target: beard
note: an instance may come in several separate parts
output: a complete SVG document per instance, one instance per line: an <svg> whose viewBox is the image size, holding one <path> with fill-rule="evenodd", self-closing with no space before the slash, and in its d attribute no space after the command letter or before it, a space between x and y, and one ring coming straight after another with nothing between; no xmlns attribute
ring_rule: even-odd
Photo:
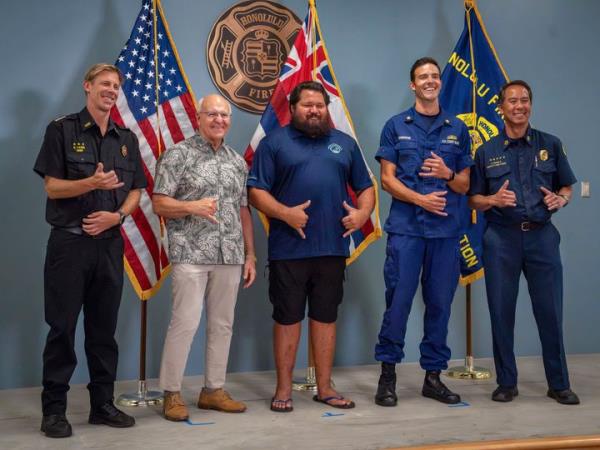
<svg viewBox="0 0 600 450"><path fill-rule="evenodd" d="M294 127L305 134L313 138L318 138L324 136L329 133L330 129L329 118L328 114L322 116L318 122L312 122L308 119L318 116L312 115L305 119L294 113L291 122Z"/></svg>

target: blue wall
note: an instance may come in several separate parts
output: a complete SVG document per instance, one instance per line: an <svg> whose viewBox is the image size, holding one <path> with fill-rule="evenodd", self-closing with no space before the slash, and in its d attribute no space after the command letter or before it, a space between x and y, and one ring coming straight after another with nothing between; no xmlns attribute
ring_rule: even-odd
<svg viewBox="0 0 600 450"><path fill-rule="evenodd" d="M139 1L93 0L44 2L25 0L14 2L3 1L0 34L0 201L3 211L0 239L2 255L0 317L0 389L41 384L41 354L47 329L43 319L43 263L49 226L44 221L45 196L41 180L31 170L47 123L56 117L81 109L84 99L80 78L90 64L100 61L113 62L129 35L140 5ZM529 80L534 90L533 125L562 137L578 179L592 181L592 199L579 198L579 184L571 204L554 219L561 231L565 282L564 323L566 348L569 353L599 352L600 286L597 225L600 221L595 183L599 181L599 145L596 137L600 91L597 80L600 67L598 55L600 2L589 0L503 0L479 0L479 8L509 77ZM356 126L358 138L374 171L379 171L373 157L384 120L411 105L412 95L408 88L408 68L417 57L430 54L444 64L463 28L462 0L376 0L321 0L318 5L322 28L339 82ZM345 300L341 309L336 365L373 364L372 354L384 305L382 269L385 239L373 244L349 270ZM255 286L240 294L230 360L230 371L272 370L270 306L267 299L267 284L262 275L266 252L264 233L257 222L256 238L261 276ZM233 1L163 0L162 4L188 77L198 97L215 90L206 68L205 43L213 22ZM127 281L124 291L117 336L120 347L119 379L137 379L139 343L139 303ZM170 309L170 280L149 303L148 376L156 378ZM516 349L519 355L540 355L540 346L524 283L518 306ZM491 340L483 280L474 285L474 355L491 356ZM464 357L464 289L458 288L448 339L455 358ZM259 117L235 109L229 143L242 152L255 128ZM423 307L419 291L411 315L406 344L407 361L418 361L418 345L422 332ZM203 366L203 328L194 343L186 374L200 374ZM76 384L88 380L81 329L77 336L79 365L72 379ZM282 2L304 19L307 5L303 0ZM386 218L390 198L382 194L381 217ZM302 367L307 362L304 343L297 363Z"/></svg>

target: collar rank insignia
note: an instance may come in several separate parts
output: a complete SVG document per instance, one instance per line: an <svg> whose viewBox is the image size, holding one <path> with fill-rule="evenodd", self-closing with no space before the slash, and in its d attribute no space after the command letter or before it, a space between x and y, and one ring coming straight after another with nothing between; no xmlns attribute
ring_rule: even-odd
<svg viewBox="0 0 600 450"><path fill-rule="evenodd" d="M92 126L92 122L91 121L89 121L87 122L83 125L84 130L85 129L86 129Z"/></svg>
<svg viewBox="0 0 600 450"><path fill-rule="evenodd" d="M128 154L128 150L126 145L122 145L120 151L121 151L121 155L125 158L126 158Z"/></svg>

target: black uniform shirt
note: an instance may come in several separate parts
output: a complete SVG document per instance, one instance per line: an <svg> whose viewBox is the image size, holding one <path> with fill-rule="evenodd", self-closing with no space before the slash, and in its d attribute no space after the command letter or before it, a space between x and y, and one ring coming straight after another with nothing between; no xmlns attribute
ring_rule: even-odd
<svg viewBox="0 0 600 450"><path fill-rule="evenodd" d="M83 179L93 175L99 162L103 163L105 172L115 169L118 179L125 183L121 188L113 190L93 190L77 197L53 200L48 198L46 208L46 219L49 224L58 227L81 227L83 218L95 211L117 211L122 205L130 190L144 188L147 183L142 164L137 138L129 129L120 127L110 120L105 135L101 135L99 128L86 108L81 111L58 119L50 123L47 127L43 143L34 166L34 171L43 177L47 175L54 178L69 180Z"/></svg>

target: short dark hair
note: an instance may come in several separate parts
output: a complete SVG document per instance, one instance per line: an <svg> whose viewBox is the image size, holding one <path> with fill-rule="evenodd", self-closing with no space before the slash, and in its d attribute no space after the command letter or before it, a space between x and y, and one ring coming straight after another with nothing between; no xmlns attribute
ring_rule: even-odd
<svg viewBox="0 0 600 450"><path fill-rule="evenodd" d="M507 89L512 86L519 86L523 87L527 90L529 97L530 102L532 102L532 90L528 83L522 80L512 80L503 85L500 90L499 97L499 104L502 104L505 99L505 94Z"/></svg>
<svg viewBox="0 0 600 450"><path fill-rule="evenodd" d="M296 105L300 99L301 92L305 90L309 90L318 92L322 94L326 105L329 105L330 101L329 96L324 87L321 83L314 81L306 81L302 82L295 86L290 95L290 108Z"/></svg>
<svg viewBox="0 0 600 450"><path fill-rule="evenodd" d="M410 70L410 78L411 82L415 82L415 73L416 69L424 65L428 64L432 64L436 66L440 74L441 74L441 70L439 65L438 63L434 58L430 57L422 57L415 61L412 66Z"/></svg>

